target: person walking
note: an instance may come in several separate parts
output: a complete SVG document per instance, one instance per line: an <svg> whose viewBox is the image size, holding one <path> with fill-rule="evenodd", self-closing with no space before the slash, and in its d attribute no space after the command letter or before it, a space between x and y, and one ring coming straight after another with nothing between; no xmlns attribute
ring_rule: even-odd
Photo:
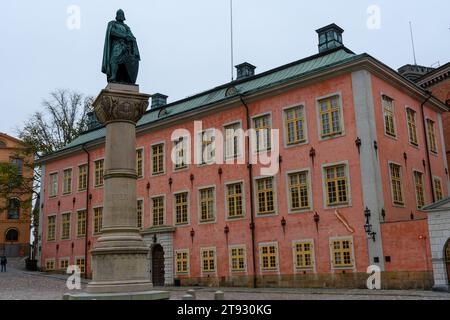
<svg viewBox="0 0 450 320"><path fill-rule="evenodd" d="M2 256L0 260L1 270L1 272L6 272L7 259L6 256Z"/></svg>

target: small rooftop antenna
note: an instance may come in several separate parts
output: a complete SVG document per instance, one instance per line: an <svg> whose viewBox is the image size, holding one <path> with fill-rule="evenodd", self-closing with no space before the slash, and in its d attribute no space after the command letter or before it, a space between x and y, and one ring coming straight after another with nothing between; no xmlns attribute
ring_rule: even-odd
<svg viewBox="0 0 450 320"><path fill-rule="evenodd" d="M233 25L233 0L230 0L230 23L231 47L231 81L235 80L234 79L234 44Z"/></svg>
<svg viewBox="0 0 450 320"><path fill-rule="evenodd" d="M413 33L412 25L411 21L409 22L411 38L413 54L414 60L414 64L417 65L416 55L415 50L414 40Z"/></svg>

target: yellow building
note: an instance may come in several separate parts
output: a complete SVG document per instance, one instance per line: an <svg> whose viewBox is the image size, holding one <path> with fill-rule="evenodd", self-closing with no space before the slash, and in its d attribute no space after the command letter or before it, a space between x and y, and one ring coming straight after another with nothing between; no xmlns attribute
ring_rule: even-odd
<svg viewBox="0 0 450 320"><path fill-rule="evenodd" d="M33 170L31 166L33 162L33 156L28 153L26 145L21 141L6 134L0 132L0 164L9 163L17 167L17 174L21 175L26 185L15 191L6 199L3 195L0 198L0 255L5 255L9 257L26 256L29 251L31 214L32 210L31 205L31 188L32 184ZM8 180L8 175L4 175L3 180ZM5 185L3 186L0 191L4 192ZM5 181L0 182L4 184Z"/></svg>

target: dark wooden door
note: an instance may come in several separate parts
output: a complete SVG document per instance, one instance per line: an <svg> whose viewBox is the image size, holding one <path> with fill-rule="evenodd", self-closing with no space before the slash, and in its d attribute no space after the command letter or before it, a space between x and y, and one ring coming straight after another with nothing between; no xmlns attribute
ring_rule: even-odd
<svg viewBox="0 0 450 320"><path fill-rule="evenodd" d="M164 253L163 249L161 245L157 245L153 248L152 253L152 281L154 286L164 286Z"/></svg>
<svg viewBox="0 0 450 320"><path fill-rule="evenodd" d="M444 257L447 270L448 282L449 285L450 283L450 239L449 239L446 244L445 248L444 249Z"/></svg>

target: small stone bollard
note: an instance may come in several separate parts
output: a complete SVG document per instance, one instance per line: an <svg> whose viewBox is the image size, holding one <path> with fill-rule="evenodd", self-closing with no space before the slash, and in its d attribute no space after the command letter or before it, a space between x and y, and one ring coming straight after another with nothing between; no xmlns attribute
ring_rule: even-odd
<svg viewBox="0 0 450 320"><path fill-rule="evenodd" d="M196 297L196 293L195 290L191 289L189 289L186 294L189 295L191 295L194 299L195 301Z"/></svg>
<svg viewBox="0 0 450 320"><path fill-rule="evenodd" d="M182 299L183 300L195 300L195 299L192 295L188 294L187 294L183 296Z"/></svg>
<svg viewBox="0 0 450 320"><path fill-rule="evenodd" d="M214 300L225 300L224 292L220 291L218 291L214 293Z"/></svg>

